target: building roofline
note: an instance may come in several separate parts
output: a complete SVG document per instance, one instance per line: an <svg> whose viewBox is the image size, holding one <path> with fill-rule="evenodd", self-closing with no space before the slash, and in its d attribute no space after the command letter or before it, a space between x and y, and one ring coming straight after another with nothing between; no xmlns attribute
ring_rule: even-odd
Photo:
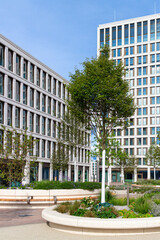
<svg viewBox="0 0 160 240"><path fill-rule="evenodd" d="M133 22L137 21L141 21L146 19L147 20L153 18L159 17L160 19L160 13L156 13L158 14L148 15L147 15L140 17L133 18L122 20L110 22L103 24L101 24L97 27L100 28L105 27L107 24L107 26L114 25L122 24L125 23L130 22L134 21Z"/></svg>
<svg viewBox="0 0 160 240"><path fill-rule="evenodd" d="M59 74L49 67L47 66L43 63L31 55L27 52L11 41L5 37L1 34L0 33L0 38L1 38L5 41L12 45L14 47L18 49L18 50L22 52L30 58L37 62L37 63L41 65L49 71L65 82L65 83L69 83L69 81L67 80Z"/></svg>

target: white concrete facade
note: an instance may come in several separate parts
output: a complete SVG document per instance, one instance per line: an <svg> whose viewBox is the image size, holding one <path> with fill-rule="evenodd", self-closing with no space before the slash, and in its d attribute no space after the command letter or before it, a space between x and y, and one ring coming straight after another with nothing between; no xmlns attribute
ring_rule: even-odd
<svg viewBox="0 0 160 240"><path fill-rule="evenodd" d="M68 96L65 86L68 82L68 81L20 48L0 34L0 123L9 129L11 125L14 129L21 130L27 128L28 133L32 133L33 138L40 140L33 150L37 157L37 178L39 181L43 179L54 180L59 179L51 165L50 160L53 152L56 146L58 135L56 126L57 126L66 110L66 105L65 100ZM68 175L67 177L67 172L62 174L69 180L74 180L74 173L75 161L77 168L84 170L84 175L83 173L77 172L77 180L89 180L90 178L90 160L89 156L90 146L90 132L83 130L85 140L83 145L77 147L79 150L79 155L75 158L74 150L69 162ZM82 176L86 175L86 178ZM27 179L28 184L29 179Z"/></svg>
<svg viewBox="0 0 160 240"><path fill-rule="evenodd" d="M148 179L153 178L153 166L147 166L146 155L147 150L153 141L157 141L158 144L157 134L160 129L160 14L156 14L147 16L99 25L97 33L97 54L100 55L100 49L105 43L109 44L111 51L110 56L117 64L122 61L126 70L126 79L128 80L130 87L130 93L133 95L135 104L137 108L134 115L130 118L131 124L129 128L125 131L118 128L115 131L115 137L119 140L121 145L129 155L135 155L138 159L138 167L133 173L131 178L134 180L141 178ZM156 176L158 180L160 177L160 168L158 165ZM113 165L112 167L112 171L117 171ZM117 179L113 180L117 182Z"/></svg>

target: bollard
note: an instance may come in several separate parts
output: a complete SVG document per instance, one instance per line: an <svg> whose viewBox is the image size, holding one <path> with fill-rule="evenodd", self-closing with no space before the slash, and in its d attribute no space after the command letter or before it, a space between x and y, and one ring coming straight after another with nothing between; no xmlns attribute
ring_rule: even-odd
<svg viewBox="0 0 160 240"><path fill-rule="evenodd" d="M30 200L33 199L33 196L28 196L27 199L27 204L30 204Z"/></svg>
<svg viewBox="0 0 160 240"><path fill-rule="evenodd" d="M53 196L54 200L54 204L57 204L57 197L55 196Z"/></svg>

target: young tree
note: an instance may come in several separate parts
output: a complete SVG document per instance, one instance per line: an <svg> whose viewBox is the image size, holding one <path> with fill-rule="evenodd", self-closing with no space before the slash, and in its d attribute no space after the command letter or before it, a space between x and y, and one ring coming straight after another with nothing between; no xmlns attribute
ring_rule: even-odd
<svg viewBox="0 0 160 240"><path fill-rule="evenodd" d="M93 129L97 138L97 142L101 138L102 154L102 187L101 202L105 202L105 170L106 140L110 135L114 127L119 126L123 126L125 123L127 118L133 115L135 108L132 97L129 93L129 89L128 82L124 80L125 72L124 68L122 64L116 65L114 61L108 57L110 54L108 46L104 46L99 57L83 62L83 70L76 69L74 74L70 74L71 80L67 88L71 95L71 98L68 102L68 106L70 111L79 119L83 122L87 119L89 127Z"/></svg>
<svg viewBox="0 0 160 240"><path fill-rule="evenodd" d="M151 145L148 150L146 154L146 157L148 161L148 165L151 166L153 166L154 172L154 180L156 180L156 169L160 164L160 150L159 145L158 147L155 143Z"/></svg>
<svg viewBox="0 0 160 240"><path fill-rule="evenodd" d="M34 146L34 141L32 136L27 134L27 130L21 131L16 131L18 130L12 128L6 129L5 127L1 126L1 130L0 128L2 139L1 137L0 148L0 177L3 182L11 187L11 185L16 185L16 182L22 182L26 183L26 179L29 177L30 169L30 161L35 161L36 157L34 156L30 156L28 155L32 155L32 150Z"/></svg>

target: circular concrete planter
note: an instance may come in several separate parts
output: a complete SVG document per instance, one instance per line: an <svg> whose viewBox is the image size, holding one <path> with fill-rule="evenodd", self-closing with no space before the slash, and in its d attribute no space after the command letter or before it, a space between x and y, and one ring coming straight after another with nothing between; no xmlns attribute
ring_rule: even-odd
<svg viewBox="0 0 160 240"><path fill-rule="evenodd" d="M98 235L135 235L153 233L160 233L160 217L148 218L144 218L122 219L106 219L77 217L59 213L58 212L53 210L55 208L52 207L45 209L42 212L42 217L46 220L48 225L51 227L61 231L70 232L80 234L85 233L83 234Z"/></svg>

